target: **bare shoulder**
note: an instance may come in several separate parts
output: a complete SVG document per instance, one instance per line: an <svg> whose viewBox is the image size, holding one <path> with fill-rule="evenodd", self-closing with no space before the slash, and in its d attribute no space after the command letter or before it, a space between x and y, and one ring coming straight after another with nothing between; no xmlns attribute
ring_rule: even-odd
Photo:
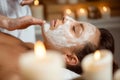
<svg viewBox="0 0 120 80"><path fill-rule="evenodd" d="M21 40L11 35L1 32L0 33L0 43L4 43L13 44L23 42Z"/></svg>
<svg viewBox="0 0 120 80"><path fill-rule="evenodd" d="M2 46L3 44L7 46L5 47L11 47L9 46L13 47L11 46L16 47L20 49L24 49L29 50L33 49L33 43L26 43L19 39L11 35L1 32L0 33L0 45L2 48L1 44Z"/></svg>
<svg viewBox="0 0 120 80"><path fill-rule="evenodd" d="M0 32L0 71L1 69L0 74L0 80L11 80L9 79L13 77L12 76L16 75L20 76L19 73L19 69L18 65L19 65L18 63L20 55L25 53L28 52L28 51L33 49L33 44L31 43L26 43L15 37L11 36L11 35Z"/></svg>

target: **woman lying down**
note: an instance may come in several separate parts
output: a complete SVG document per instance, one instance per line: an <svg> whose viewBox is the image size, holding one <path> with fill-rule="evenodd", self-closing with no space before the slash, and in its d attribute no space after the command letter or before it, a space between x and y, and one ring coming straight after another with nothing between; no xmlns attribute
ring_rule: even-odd
<svg viewBox="0 0 120 80"><path fill-rule="evenodd" d="M67 16L66 16L61 20L59 20L59 19L51 21L50 26L42 26L42 33L44 41L45 46L47 49L56 50L60 51L64 57L67 69L63 69L63 72L65 80L68 80L79 77L82 72L81 66L80 64L83 58L88 54L93 52L98 49L107 49L113 52L114 54L114 41L112 36L107 30L103 29L99 29L93 25L89 23L84 22L80 22L73 19ZM18 62L20 55L33 49L34 46L33 43L27 43L20 40L10 35L0 32L0 80L22 80L22 76L20 74L19 64ZM114 69L112 70L116 70L118 66L114 65ZM103 45L104 44L106 45ZM108 44L110 45L107 45Z"/></svg>

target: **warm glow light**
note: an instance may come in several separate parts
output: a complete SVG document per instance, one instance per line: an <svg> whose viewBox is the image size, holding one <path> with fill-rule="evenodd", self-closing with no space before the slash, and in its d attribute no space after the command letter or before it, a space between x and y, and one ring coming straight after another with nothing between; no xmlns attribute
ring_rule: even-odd
<svg viewBox="0 0 120 80"><path fill-rule="evenodd" d="M66 9L65 13L67 14L71 14L73 12L69 9Z"/></svg>
<svg viewBox="0 0 120 80"><path fill-rule="evenodd" d="M104 6L103 7L103 11L107 12L108 8Z"/></svg>
<svg viewBox="0 0 120 80"><path fill-rule="evenodd" d="M81 13L85 13L85 9L84 8L80 8L79 11Z"/></svg>
<svg viewBox="0 0 120 80"><path fill-rule="evenodd" d="M39 5L39 0L34 0L34 5Z"/></svg>
<svg viewBox="0 0 120 80"><path fill-rule="evenodd" d="M100 60L101 56L100 51L97 50L94 55L94 59L96 60Z"/></svg>
<svg viewBox="0 0 120 80"><path fill-rule="evenodd" d="M39 41L38 40L35 44L34 49L35 57L36 55L37 59L41 59L44 58L45 54L46 54L46 50L44 45L43 42Z"/></svg>

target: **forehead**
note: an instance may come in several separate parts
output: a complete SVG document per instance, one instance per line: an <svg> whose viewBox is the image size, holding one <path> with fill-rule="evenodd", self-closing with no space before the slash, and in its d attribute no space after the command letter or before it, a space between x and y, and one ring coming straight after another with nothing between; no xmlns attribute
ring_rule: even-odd
<svg viewBox="0 0 120 80"><path fill-rule="evenodd" d="M87 22L82 21L78 21L68 16L65 16L66 21L68 21L68 23L72 25L73 23L73 25L77 25L81 24L86 25L83 27L88 27L97 28L95 26Z"/></svg>

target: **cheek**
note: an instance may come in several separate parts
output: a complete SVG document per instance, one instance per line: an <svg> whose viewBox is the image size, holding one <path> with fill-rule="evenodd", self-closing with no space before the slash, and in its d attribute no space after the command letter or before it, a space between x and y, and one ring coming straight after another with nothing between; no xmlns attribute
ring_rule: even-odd
<svg viewBox="0 0 120 80"><path fill-rule="evenodd" d="M49 43L50 42L55 46L63 47L67 47L74 46L75 45L74 41L75 39L71 33L70 30L70 24L66 23L66 24L58 26L58 28L54 30L48 30L45 34L48 41L49 39Z"/></svg>
<svg viewBox="0 0 120 80"><path fill-rule="evenodd" d="M46 35L47 41L48 39L50 43L51 42L53 45L58 46L64 46L64 45L66 42L66 37L65 37L62 29L58 29L56 30L51 30L47 31L45 35Z"/></svg>
<svg viewBox="0 0 120 80"><path fill-rule="evenodd" d="M47 40L49 40L54 46L65 47L69 47L74 45L74 43L72 43L73 39L69 36L65 34L67 34L64 30L60 29L62 30L52 31L48 31L46 34Z"/></svg>
<svg viewBox="0 0 120 80"><path fill-rule="evenodd" d="M91 40L92 36L93 38L96 33L96 28L92 27L90 28L89 26L85 33L85 37L84 37L86 41L88 39L89 41L89 37Z"/></svg>
<svg viewBox="0 0 120 80"><path fill-rule="evenodd" d="M86 42L86 41L90 41L94 36L96 34L95 31L97 30L93 29L89 29L89 27L82 35L79 39L79 42L82 44Z"/></svg>

